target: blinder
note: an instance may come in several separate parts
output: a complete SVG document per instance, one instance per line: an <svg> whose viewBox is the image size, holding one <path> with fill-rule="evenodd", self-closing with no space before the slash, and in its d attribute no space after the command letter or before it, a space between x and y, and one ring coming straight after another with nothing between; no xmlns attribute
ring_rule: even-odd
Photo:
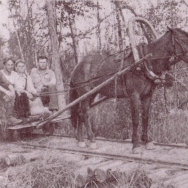
<svg viewBox="0 0 188 188"><path fill-rule="evenodd" d="M188 56L188 52L185 52L182 46L178 40L177 40L173 34L172 35L172 42L174 50L172 55L168 58L169 57L164 57L167 58L169 63L169 66L167 68L168 70L170 66L176 63L176 62L180 60L180 56ZM156 74L152 71L153 68L149 59L145 59L143 63L144 67L145 75L156 84L162 84L166 83L166 71L161 74L160 76ZM142 58L143 57L147 54L146 44L143 44L138 47L139 54ZM178 44L180 46L182 53L177 53L176 44ZM139 68L138 66L137 70L141 70L140 66ZM159 58L157 59L162 59L160 58ZM156 58L155 60L157 60Z"/></svg>

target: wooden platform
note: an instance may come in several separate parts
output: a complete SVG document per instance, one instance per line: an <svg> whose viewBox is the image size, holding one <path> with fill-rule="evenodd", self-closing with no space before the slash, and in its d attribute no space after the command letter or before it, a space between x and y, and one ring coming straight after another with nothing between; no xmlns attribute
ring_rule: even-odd
<svg viewBox="0 0 188 188"><path fill-rule="evenodd" d="M29 128L34 128L38 125L37 124L41 122L41 120L36 120L38 121L29 121L25 123L20 123L16 125L8 127L7 129L10 130L19 130ZM71 116L66 116L68 117L58 117L52 120L50 123L56 123L60 122L65 119L67 119Z"/></svg>

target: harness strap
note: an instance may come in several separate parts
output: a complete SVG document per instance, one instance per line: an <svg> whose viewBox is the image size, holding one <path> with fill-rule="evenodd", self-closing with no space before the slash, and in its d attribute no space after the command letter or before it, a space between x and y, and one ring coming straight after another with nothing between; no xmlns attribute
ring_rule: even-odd
<svg viewBox="0 0 188 188"><path fill-rule="evenodd" d="M155 74L152 70L152 68L150 64L150 61L147 59L146 58L143 62L144 67L145 69L145 73L148 78L155 81L155 80L160 78L159 76ZM146 56L144 55L148 53L147 52L146 44L142 44L141 46L140 44L139 53L140 51L140 56L142 57Z"/></svg>
<svg viewBox="0 0 188 188"><path fill-rule="evenodd" d="M147 76L151 79L153 80L158 79L160 79L160 76L156 75L152 70L151 63L149 59L146 59L144 62L144 64ZM144 44L142 50L143 48L143 55L147 54L147 51L146 44Z"/></svg>
<svg viewBox="0 0 188 188"><path fill-rule="evenodd" d="M145 59L143 62L144 68L144 72L147 77L151 80L155 82L153 83L160 84L165 82L165 78L166 72L160 76L156 75L152 70L151 63L149 59ZM139 55L141 58L145 56L147 53L147 51L146 44L140 44L142 45L138 46Z"/></svg>

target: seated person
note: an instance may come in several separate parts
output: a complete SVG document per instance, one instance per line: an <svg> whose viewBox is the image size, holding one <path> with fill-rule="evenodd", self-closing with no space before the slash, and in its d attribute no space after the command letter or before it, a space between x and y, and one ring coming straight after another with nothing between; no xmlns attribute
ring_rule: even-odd
<svg viewBox="0 0 188 188"><path fill-rule="evenodd" d="M32 99L34 94L34 96L38 96L38 94L34 87L32 83L31 77L26 73L26 68L25 64L22 60L18 60L15 64L15 68L17 72L16 76L15 77L15 81L14 86L16 93L15 101L14 106L14 111L17 117L20 118L27 118L30 114L29 99Z"/></svg>
<svg viewBox="0 0 188 188"><path fill-rule="evenodd" d="M48 67L48 58L44 56L39 56L38 59L38 68L33 68L31 71L31 76L33 83L34 86L38 93L41 94L47 92L54 92L56 89L56 80L55 73L51 70ZM46 95L42 95L41 98L43 105L47 107L53 112L57 111L58 109L58 105L57 96L55 95L49 95L51 96Z"/></svg>
<svg viewBox="0 0 188 188"><path fill-rule="evenodd" d="M7 88L6 95L3 97L5 101L4 106L6 110L6 114L9 120L10 124L16 124L22 121L20 120L15 118L14 115L13 109L14 107L14 102L15 92L13 87L15 83L15 76L17 75L15 71L14 73L14 61L10 58L6 59L4 59L3 64L4 65L4 69L0 71L1 78L1 82L2 84L5 83L5 86L10 85L9 88L9 90L11 86L11 93L12 91L11 98L7 93L11 94L10 93L10 90L9 92L7 87L5 87L6 90ZM5 90L3 91L5 94ZM4 89L4 88L0 88L3 89Z"/></svg>
<svg viewBox="0 0 188 188"><path fill-rule="evenodd" d="M15 80L15 87L16 95L14 107L15 112L19 118L26 118L30 115L36 115L42 113L46 113L46 110L43 105L39 105L42 104L42 103L39 97L38 98L39 95L35 88L34 87L31 78L26 72L26 68L25 63L21 60L17 60L16 63L15 68L17 72L17 76Z"/></svg>
<svg viewBox="0 0 188 188"><path fill-rule="evenodd" d="M1 72L8 81L13 85L15 84L15 76L17 76L17 74L14 70L15 66L15 63L13 59L9 58L8 59L4 59L3 63L4 67L1 71Z"/></svg>

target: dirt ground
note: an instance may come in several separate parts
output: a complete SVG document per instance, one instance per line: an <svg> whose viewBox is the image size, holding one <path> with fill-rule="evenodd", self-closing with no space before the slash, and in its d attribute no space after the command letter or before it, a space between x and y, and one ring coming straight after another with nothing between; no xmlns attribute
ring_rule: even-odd
<svg viewBox="0 0 188 188"><path fill-rule="evenodd" d="M51 160L71 162L71 164L74 164L74 173L77 175L81 174L84 175L87 173L87 168L101 168L106 170L110 168L111 169L123 171L130 171L135 168L139 167L140 163L135 161L122 160L106 159L102 157L96 157L78 154L74 154L73 152L68 152L55 149L57 148L68 149L78 151L76 150L80 150L77 146L76 140L72 138L58 137L42 137L38 138L28 139L24 141L10 142L0 142L0 181L4 183L0 187L6 187L7 184L10 184L10 174L18 173L24 170L30 166L38 161L41 163ZM142 155L133 155L131 152L131 144L120 143L105 141L97 140L98 148L94 151L88 148L83 148L82 151L89 152L97 152L98 154L102 153L125 156L138 158L152 160L162 162L168 162L181 163L182 167L188 164L188 150L184 148L157 147L156 150L148 151L144 149ZM183 170L175 167L166 167L165 165L148 163L144 162L141 166L149 175L153 180L153 187L157 187L159 182L166 182L170 183L173 182L174 177L184 175L187 180L188 178L188 170L184 169ZM29 147L25 144L42 145L46 147L42 149L35 147ZM183 180L177 180L177 185ZM24 157L24 160L20 159L20 155ZM10 164L7 165L7 159ZM10 188L14 188L13 184Z"/></svg>

